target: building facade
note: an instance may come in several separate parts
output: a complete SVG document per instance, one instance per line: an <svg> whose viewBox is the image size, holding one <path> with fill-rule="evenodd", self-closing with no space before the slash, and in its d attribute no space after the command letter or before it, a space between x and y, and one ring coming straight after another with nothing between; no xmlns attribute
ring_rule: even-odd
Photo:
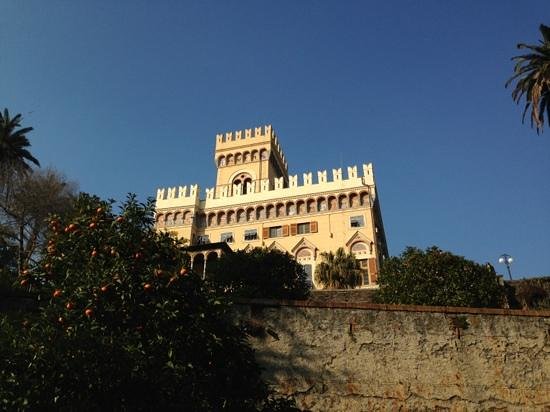
<svg viewBox="0 0 550 412"><path fill-rule="evenodd" d="M214 244L225 243L233 250L261 247L275 248L290 253L305 269L311 277L324 252L334 251L340 247L354 254L362 269L364 286L375 286L380 264L388 252L372 164L364 164L360 170L355 166L348 167L345 176L342 169L333 169L330 177L326 170L315 173L304 173L301 180L297 175L289 175L287 162L273 128L266 126L216 135L215 158L217 172L216 186L206 190L202 199L197 185L157 189L156 202L156 224L158 229L168 231L189 241L193 269L205 272L209 260L217 258L222 251Z"/></svg>

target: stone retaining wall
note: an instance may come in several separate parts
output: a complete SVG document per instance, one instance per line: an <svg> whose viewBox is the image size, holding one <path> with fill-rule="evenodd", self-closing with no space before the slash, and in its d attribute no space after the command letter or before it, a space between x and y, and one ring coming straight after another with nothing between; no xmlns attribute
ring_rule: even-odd
<svg viewBox="0 0 550 412"><path fill-rule="evenodd" d="M235 306L237 318L248 326L253 336L251 342L257 352L257 359L264 368L264 377L278 393L294 396L302 409L318 411L429 410L467 410L550 411L550 311L529 311L494 309L451 308L342 303L334 302L318 303L251 300Z"/></svg>

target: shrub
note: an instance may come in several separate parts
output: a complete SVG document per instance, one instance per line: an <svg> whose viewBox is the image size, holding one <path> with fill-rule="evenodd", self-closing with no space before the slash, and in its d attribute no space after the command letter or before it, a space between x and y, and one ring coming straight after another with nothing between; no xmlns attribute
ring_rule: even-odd
<svg viewBox="0 0 550 412"><path fill-rule="evenodd" d="M501 307L504 300L504 288L499 282L494 269L489 265L481 265L451 253L443 251L436 247L429 248L424 251L413 247L408 247L400 256L387 259L382 266L378 280L380 287L376 297L377 301L383 303L429 305L453 306L488 307Z"/></svg>
<svg viewBox="0 0 550 412"><path fill-rule="evenodd" d="M210 284L216 289L232 296L250 298L297 299L304 299L308 296L311 286L307 279L307 275L302 266L291 257L288 253L284 253L277 250L269 250L265 248L255 248L249 251L239 251L223 255L217 262L213 263L207 277Z"/></svg>

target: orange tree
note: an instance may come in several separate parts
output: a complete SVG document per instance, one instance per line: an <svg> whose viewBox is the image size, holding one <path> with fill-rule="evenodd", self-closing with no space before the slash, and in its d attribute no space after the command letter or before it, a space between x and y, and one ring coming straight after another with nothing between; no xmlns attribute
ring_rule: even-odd
<svg viewBox="0 0 550 412"><path fill-rule="evenodd" d="M24 327L15 327L4 318L0 327L0 409L83 410L243 410L286 410L288 402L270 398L243 332L228 321L227 305L206 289L201 279L187 270L187 258L178 241L166 234L157 233L153 227L153 203L141 204L131 195L117 216L113 213L111 203L83 194L77 201L74 216L65 220L55 217L50 220L50 233L43 259L38 266L22 272L20 283L39 294L39 313L22 322Z"/></svg>

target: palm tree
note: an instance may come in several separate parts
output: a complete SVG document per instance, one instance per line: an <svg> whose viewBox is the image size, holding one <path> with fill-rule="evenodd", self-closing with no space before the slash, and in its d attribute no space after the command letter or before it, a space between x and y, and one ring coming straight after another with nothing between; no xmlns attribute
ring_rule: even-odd
<svg viewBox="0 0 550 412"><path fill-rule="evenodd" d="M34 129L32 127L20 128L22 117L19 113L11 119L7 108L3 111L3 115L0 111L0 165L2 170L2 174L5 178L6 173L19 172L29 172L31 168L27 161L39 166L39 162L27 149L31 144L25 135Z"/></svg>
<svg viewBox="0 0 550 412"><path fill-rule="evenodd" d="M529 53L517 56L512 58L516 63L514 70L514 74L506 83L506 88L515 81L517 82L511 96L515 102L519 104L522 98L525 97L525 106L522 119L523 122L528 111L531 110L531 126L535 126L538 133L543 131L544 121L544 116L546 111L548 124L550 125L550 27L541 24L539 29L543 37L539 45L518 44L518 49L528 49Z"/></svg>
<svg viewBox="0 0 550 412"><path fill-rule="evenodd" d="M343 248L338 248L335 253L331 252L325 252L321 253L323 260L317 267L315 273L315 279L318 284L324 288L334 289L349 288L355 288L361 284L362 278L359 265L352 253L346 254Z"/></svg>

